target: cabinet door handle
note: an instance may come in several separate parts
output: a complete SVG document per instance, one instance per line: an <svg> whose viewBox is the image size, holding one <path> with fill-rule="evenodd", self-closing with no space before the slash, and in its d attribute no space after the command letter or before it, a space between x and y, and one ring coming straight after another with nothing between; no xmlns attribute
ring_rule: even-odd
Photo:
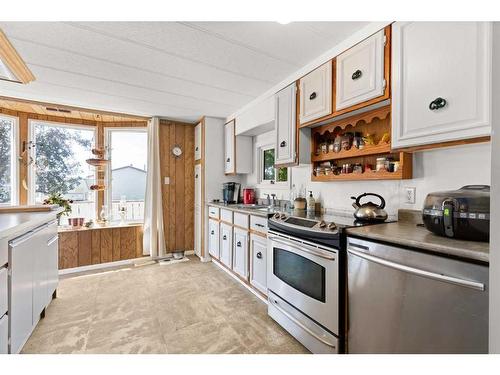
<svg viewBox="0 0 500 375"><path fill-rule="evenodd" d="M256 255L256 256L258 259L262 259L262 253L260 252L259 251Z"/></svg>
<svg viewBox="0 0 500 375"><path fill-rule="evenodd" d="M237 243L237 247L241 247L241 243L239 240Z"/></svg>
<svg viewBox="0 0 500 375"><path fill-rule="evenodd" d="M198 145L195 149L195 151L198 151L199 149Z"/></svg>
<svg viewBox="0 0 500 375"><path fill-rule="evenodd" d="M286 141L282 141L280 144L280 147L286 147Z"/></svg>
<svg viewBox="0 0 500 375"><path fill-rule="evenodd" d="M351 77L353 81L354 80L359 79L362 75L362 71L358 69L359 70L357 70L353 73Z"/></svg>
<svg viewBox="0 0 500 375"><path fill-rule="evenodd" d="M317 96L317 93L316 92L312 92L309 97L310 100L314 100Z"/></svg>
<svg viewBox="0 0 500 375"><path fill-rule="evenodd" d="M430 110L437 110L446 106L447 102L444 98L439 97L434 100L430 102L429 107Z"/></svg>
<svg viewBox="0 0 500 375"><path fill-rule="evenodd" d="M230 158L227 158L226 162L229 163L230 162Z"/></svg>
<svg viewBox="0 0 500 375"><path fill-rule="evenodd" d="M198 178L198 174L197 175L196 173L195 178Z"/></svg>
<svg viewBox="0 0 500 375"><path fill-rule="evenodd" d="M223 240L227 240L227 236L225 235L223 235Z"/></svg>
<svg viewBox="0 0 500 375"><path fill-rule="evenodd" d="M216 234L215 233L212 229L211 234L212 235Z"/></svg>
<svg viewBox="0 0 500 375"><path fill-rule="evenodd" d="M259 227L265 228L263 227L266 227L262 224L256 223L255 225Z"/></svg>

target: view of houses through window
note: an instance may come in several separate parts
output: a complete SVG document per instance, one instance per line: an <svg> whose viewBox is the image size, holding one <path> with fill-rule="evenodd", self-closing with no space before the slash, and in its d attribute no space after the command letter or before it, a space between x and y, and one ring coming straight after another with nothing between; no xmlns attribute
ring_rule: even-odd
<svg viewBox="0 0 500 375"><path fill-rule="evenodd" d="M119 211L124 209L126 219L130 221L142 221L144 217L144 202L146 187L147 157L147 133L145 128L108 128L106 131L106 143L111 161L108 167L107 176L107 182L108 188L106 192L106 202L112 218L116 220L120 218Z"/></svg>

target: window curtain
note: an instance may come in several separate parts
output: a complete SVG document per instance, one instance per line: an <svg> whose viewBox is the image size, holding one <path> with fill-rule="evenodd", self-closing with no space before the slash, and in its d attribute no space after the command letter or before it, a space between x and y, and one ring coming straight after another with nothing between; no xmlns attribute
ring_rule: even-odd
<svg viewBox="0 0 500 375"><path fill-rule="evenodd" d="M158 117L153 117L148 124L148 166L147 170L144 219L143 254L150 255L153 259L165 257L165 242L163 221L162 192L160 160L159 133L160 122Z"/></svg>

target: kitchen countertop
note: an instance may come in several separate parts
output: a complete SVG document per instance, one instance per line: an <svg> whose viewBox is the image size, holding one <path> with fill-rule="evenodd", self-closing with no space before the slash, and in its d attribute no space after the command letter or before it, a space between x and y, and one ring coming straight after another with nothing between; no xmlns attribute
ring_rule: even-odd
<svg viewBox="0 0 500 375"><path fill-rule="evenodd" d="M56 219L56 215L60 212L62 212L62 208L50 211L36 212L0 213L0 238L13 238L14 235L20 234L52 220Z"/></svg>
<svg viewBox="0 0 500 375"><path fill-rule="evenodd" d="M433 252L443 254L489 263L489 243L485 242L466 241L443 237L436 235L429 231L425 227L417 226L415 223L403 221L398 222L373 225L347 229L348 235L390 243Z"/></svg>
<svg viewBox="0 0 500 375"><path fill-rule="evenodd" d="M241 207L245 205L239 204L225 204L221 202L206 202L207 206L212 206L221 208L253 215L256 216L267 217L272 214L277 212L281 212L279 208L271 209L267 208L258 209L246 207Z"/></svg>

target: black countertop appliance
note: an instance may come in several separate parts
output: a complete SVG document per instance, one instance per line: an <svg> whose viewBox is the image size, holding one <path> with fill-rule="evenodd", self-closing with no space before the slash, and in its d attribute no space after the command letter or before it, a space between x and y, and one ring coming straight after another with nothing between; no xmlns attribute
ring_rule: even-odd
<svg viewBox="0 0 500 375"><path fill-rule="evenodd" d="M490 211L490 187L487 185L467 185L457 190L438 192L428 194L424 202L423 215L423 221L426 228L436 234L447 237L475 241L489 241Z"/></svg>

